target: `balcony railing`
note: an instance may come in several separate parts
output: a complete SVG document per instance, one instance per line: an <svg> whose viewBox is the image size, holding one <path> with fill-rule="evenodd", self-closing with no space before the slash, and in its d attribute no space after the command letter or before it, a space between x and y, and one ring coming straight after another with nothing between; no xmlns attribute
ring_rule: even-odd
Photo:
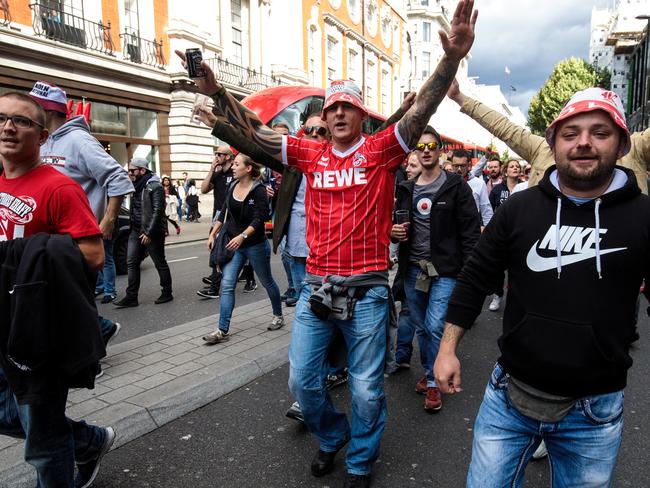
<svg viewBox="0 0 650 488"><path fill-rule="evenodd" d="M122 40L124 58L138 64L144 64L156 67L163 70L165 69L166 62L163 51L163 43L162 38L159 42L147 40L140 37L133 32L126 31L119 36Z"/></svg>
<svg viewBox="0 0 650 488"><path fill-rule="evenodd" d="M278 78L268 75L256 70L240 66L220 58L210 58L205 60L207 61L219 81L234 86L243 88L252 92L255 92L266 88L283 84Z"/></svg>
<svg viewBox="0 0 650 488"><path fill-rule="evenodd" d="M0 26L4 27L9 25L11 22L11 14L9 9L8 0L0 0Z"/></svg>
<svg viewBox="0 0 650 488"><path fill-rule="evenodd" d="M82 17L52 7L52 5L44 2L37 2L29 5L34 12L33 19L33 25L35 34L42 37L113 56L114 46L110 33L110 21L105 25L101 22L91 22Z"/></svg>

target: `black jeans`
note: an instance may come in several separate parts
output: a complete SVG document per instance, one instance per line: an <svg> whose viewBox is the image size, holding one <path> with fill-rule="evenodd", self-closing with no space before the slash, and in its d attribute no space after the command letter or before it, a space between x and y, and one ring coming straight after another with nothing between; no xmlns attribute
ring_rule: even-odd
<svg viewBox="0 0 650 488"><path fill-rule="evenodd" d="M140 233L133 230L131 230L128 241L127 254L128 284L126 291L126 297L129 298L137 299L140 285L140 263L144 258L145 250L148 252L158 272L160 279L160 284L163 295L171 295L172 291L172 280L170 270L165 257L165 251L164 246L165 238L163 234L152 234L151 241L147 246L142 245L140 239Z"/></svg>

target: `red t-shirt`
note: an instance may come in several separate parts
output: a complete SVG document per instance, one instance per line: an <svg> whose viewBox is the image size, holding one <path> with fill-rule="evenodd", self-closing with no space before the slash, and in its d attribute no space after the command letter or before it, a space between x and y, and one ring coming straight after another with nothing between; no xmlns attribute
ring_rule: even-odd
<svg viewBox="0 0 650 488"><path fill-rule="evenodd" d="M336 274L346 276L374 271L382 271L388 268L388 250L392 221L391 216L394 200L394 174L409 149L400 136L395 124L381 132L369 137L362 137L360 141L344 153L335 150L330 143L284 136L282 150L284 162L299 168L307 177L308 189L305 200L307 221L307 242L310 252L307 262L307 270L315 275Z"/></svg>
<svg viewBox="0 0 650 488"><path fill-rule="evenodd" d="M17 178L7 179L4 174L0 175L0 242L30 236L39 232L45 232L51 234L70 234L73 239L101 235L97 221L91 209L86 196L79 184L50 166L42 165Z"/></svg>

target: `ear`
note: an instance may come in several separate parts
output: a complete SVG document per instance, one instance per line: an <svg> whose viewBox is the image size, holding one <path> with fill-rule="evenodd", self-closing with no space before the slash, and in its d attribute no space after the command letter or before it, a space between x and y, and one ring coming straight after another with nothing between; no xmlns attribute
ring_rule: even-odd
<svg viewBox="0 0 650 488"><path fill-rule="evenodd" d="M43 128L40 133L39 136L39 145L42 146L47 140L49 136L49 131L45 128Z"/></svg>

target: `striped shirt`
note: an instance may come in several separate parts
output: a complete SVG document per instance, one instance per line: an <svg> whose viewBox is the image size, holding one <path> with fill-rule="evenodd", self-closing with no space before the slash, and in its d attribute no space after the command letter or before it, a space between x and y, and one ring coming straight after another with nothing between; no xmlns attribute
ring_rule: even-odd
<svg viewBox="0 0 650 488"><path fill-rule="evenodd" d="M307 232L307 242L310 252L307 262L307 272L318 275L335 274L345 276L386 270L388 266L391 219L393 204L394 173L402 162L408 149L394 125L370 137L361 137L358 143L343 153L337 151L329 142L318 142L303 138L284 136L282 150L283 162L297 167L306 175L308 188L306 195Z"/></svg>

